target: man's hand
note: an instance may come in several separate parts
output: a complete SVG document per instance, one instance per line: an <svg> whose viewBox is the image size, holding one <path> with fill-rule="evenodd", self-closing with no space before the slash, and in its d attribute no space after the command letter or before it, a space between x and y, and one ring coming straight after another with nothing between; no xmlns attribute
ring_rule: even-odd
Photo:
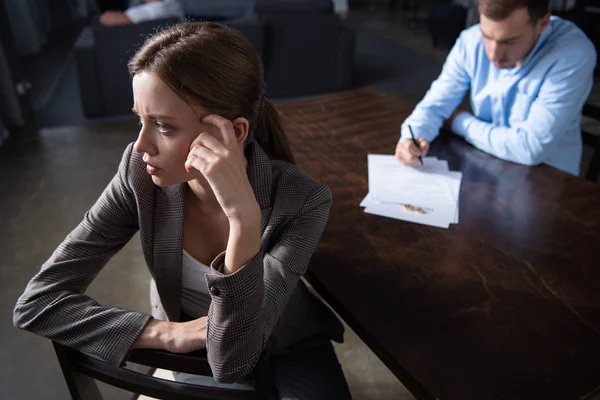
<svg viewBox="0 0 600 400"><path fill-rule="evenodd" d="M420 138L416 139L418 146L418 148L414 143L412 139L405 139L398 143L396 148L395 155L396 159L401 163L405 165L413 165L418 162L418 156L425 157L430 147L429 143L426 139Z"/></svg>
<svg viewBox="0 0 600 400"><path fill-rule="evenodd" d="M106 11L100 16L99 21L102 25L107 26L120 26L133 24L133 23L126 14L120 11Z"/></svg>

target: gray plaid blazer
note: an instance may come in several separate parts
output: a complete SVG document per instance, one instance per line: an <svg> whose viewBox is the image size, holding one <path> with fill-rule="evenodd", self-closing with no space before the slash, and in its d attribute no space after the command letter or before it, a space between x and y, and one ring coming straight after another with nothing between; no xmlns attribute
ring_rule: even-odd
<svg viewBox="0 0 600 400"><path fill-rule="evenodd" d="M78 226L68 235L29 283L16 304L13 318L16 326L93 355L115 365L121 365L136 339L151 317L178 322L181 318L181 274L185 184L161 188L154 184L145 169L141 154L132 151L133 146L129 145L124 154L118 172ZM223 252L211 263L212 271L207 277L211 300L208 317L207 349L209 362L216 380L222 382L236 382L251 371L265 346L275 353L288 351L311 342L312 338L342 340L343 326L326 306L312 296L300 279L305 272L327 221L332 200L329 189L288 163L270 160L257 143L247 146L248 176L261 209L262 223L261 252L234 274L227 276L221 273L225 258ZM123 247L139 229L146 262L153 279L151 290L152 314L101 305L83 293L109 259Z"/></svg>

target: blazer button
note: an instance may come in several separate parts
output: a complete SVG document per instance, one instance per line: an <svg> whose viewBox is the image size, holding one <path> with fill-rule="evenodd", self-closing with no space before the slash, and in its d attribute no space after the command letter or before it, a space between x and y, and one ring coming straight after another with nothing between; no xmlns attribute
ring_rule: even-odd
<svg viewBox="0 0 600 400"><path fill-rule="evenodd" d="M211 294L215 296L219 296L220 295L220 291L217 287L213 286L211 286L209 290Z"/></svg>

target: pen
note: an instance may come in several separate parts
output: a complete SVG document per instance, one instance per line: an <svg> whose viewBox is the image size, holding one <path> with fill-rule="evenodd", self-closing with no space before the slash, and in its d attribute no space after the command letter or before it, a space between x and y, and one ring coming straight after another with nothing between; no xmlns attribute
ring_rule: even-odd
<svg viewBox="0 0 600 400"><path fill-rule="evenodd" d="M420 147L416 140L411 127L409 124L408 127L413 142L418 149L420 149ZM418 156L419 162L420 160L421 165L424 165L423 161L421 156Z"/></svg>

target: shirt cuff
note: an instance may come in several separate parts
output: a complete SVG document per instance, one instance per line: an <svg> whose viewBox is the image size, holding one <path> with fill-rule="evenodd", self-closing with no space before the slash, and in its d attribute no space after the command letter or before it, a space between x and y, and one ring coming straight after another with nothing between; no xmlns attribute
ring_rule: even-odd
<svg viewBox="0 0 600 400"><path fill-rule="evenodd" d="M468 136L468 130L471 124L476 117L470 113L465 111L456 116L452 123L451 130L458 135L467 138Z"/></svg>
<svg viewBox="0 0 600 400"><path fill-rule="evenodd" d="M145 19L145 15L143 12L139 13L139 6L137 6L128 9L124 11L124 14L130 19L133 24L137 24L143 22Z"/></svg>
<svg viewBox="0 0 600 400"><path fill-rule="evenodd" d="M164 18L168 18L170 15L162 2L153 2L151 3L143 3L129 8L124 12L134 24L136 24L152 20Z"/></svg>

